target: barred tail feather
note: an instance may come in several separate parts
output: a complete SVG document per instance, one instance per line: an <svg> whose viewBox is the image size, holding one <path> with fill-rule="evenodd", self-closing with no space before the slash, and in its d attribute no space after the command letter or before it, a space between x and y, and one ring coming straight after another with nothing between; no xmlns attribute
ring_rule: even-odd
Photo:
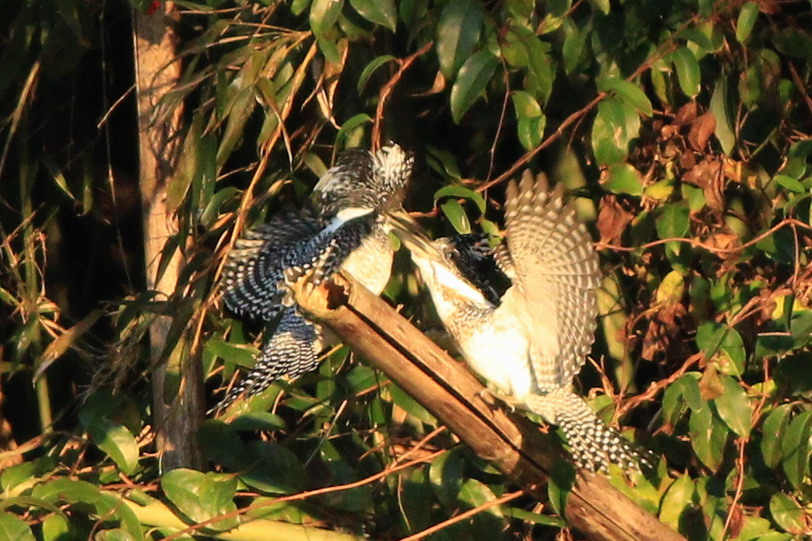
<svg viewBox="0 0 812 541"><path fill-rule="evenodd" d="M253 368L246 376L232 387L218 405L211 409L209 414L223 412L236 401L247 399L262 392L278 379L285 376L292 377L314 370L318 364L318 357L322 349L322 328L306 320L292 308L285 308L276 332L266 340Z"/></svg>
<svg viewBox="0 0 812 541"><path fill-rule="evenodd" d="M639 471L641 466L645 469L653 469L655 464L653 454L623 437L618 431L606 425L599 419L582 398L566 389L556 389L545 395L533 395L525 399L529 408L543 417L548 421L561 427L570 447L572 456L576 466L593 471L606 471L610 463L618 464L625 472Z"/></svg>

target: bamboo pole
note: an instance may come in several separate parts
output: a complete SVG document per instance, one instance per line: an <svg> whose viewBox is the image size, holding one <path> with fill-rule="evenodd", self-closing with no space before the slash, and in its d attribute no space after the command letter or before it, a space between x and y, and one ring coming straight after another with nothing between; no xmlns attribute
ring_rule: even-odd
<svg viewBox="0 0 812 541"><path fill-rule="evenodd" d="M538 499L547 499L543 488L553 464L561 457L561 448L554 439L543 434L536 425L518 414L510 415L485 399L484 387L468 370L456 362L387 304L348 277L338 274L317 289L301 282L295 290L296 301L309 316L324 323L340 336L344 343L362 355L422 404L480 456L490 461L516 484ZM565 514L570 524L594 540L655 541L674 541L684 539L610 485L604 477L580 470L567 502Z"/></svg>
<svg viewBox="0 0 812 541"><path fill-rule="evenodd" d="M180 76L181 64L175 53L175 35L169 23L174 12L174 3L165 1L155 13L148 14L139 10L133 10L133 28L138 114L140 172L139 180L142 202L147 290L157 291L162 299L171 298L175 292L182 263L181 251L177 248L168 256L164 252L168 242L178 231L178 220L167 205L167 186L172 176L178 148L178 137L182 111L181 105L157 120L154 114L162 98L174 89ZM165 314L157 316L150 326L150 364L152 368L153 410L157 447L163 470L169 470L180 467L201 468L203 461L196 444L195 434L205 411L202 378L200 363L192 361L186 351L183 337L171 351L165 351L173 319L167 309Z"/></svg>

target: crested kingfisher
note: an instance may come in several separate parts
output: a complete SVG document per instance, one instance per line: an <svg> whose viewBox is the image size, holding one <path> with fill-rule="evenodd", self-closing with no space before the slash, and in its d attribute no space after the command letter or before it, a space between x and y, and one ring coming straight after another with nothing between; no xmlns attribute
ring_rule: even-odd
<svg viewBox="0 0 812 541"><path fill-rule="evenodd" d="M212 412L222 412L237 400L259 394L281 376L294 377L317 368L319 356L328 345L323 327L306 319L293 302L290 287L306 274L312 274L311 282L316 285L339 269L349 274L377 296L382 292L390 278L394 252L389 237L391 214L401 212L407 184L413 170L413 157L396 144L392 143L373 152L353 148L343 153L336 164L319 179L310 198L310 208L298 213L276 216L268 223L246 233L229 253L222 282L224 303L233 313L259 320L266 325L266 336L259 356L250 372L232 387ZM271 330L278 319L275 332Z"/></svg>
<svg viewBox="0 0 812 541"><path fill-rule="evenodd" d="M472 242L464 236L438 239L432 242L412 233L401 234L426 287L429 291L438 315L470 367L493 387L500 398L540 415L545 421L560 426L567 440L576 465L591 470L606 470L610 462L626 469L638 469L638 462L651 467L651 459L633 444L600 420L581 397L573 391L573 379L585 362L593 341L597 314L596 290L601 280L597 256L586 228L578 221L573 206L565 203L561 186L550 192L545 175L534 176L526 170L519 183L511 181L507 187L505 209L506 234L504 240L487 254L481 243ZM480 263L487 255L508 280L506 289L495 290L482 272Z"/></svg>

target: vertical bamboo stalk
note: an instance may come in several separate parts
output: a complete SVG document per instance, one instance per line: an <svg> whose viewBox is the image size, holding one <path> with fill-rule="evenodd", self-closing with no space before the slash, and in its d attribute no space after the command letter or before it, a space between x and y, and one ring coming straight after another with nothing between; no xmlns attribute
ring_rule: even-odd
<svg viewBox="0 0 812 541"><path fill-rule="evenodd" d="M146 287L168 298L175 292L182 263L181 253L176 249L166 262L164 251L168 240L178 231L178 221L167 205L167 186L172 174L178 149L178 135L183 107L178 106L169 114L156 119L155 112L161 98L174 89L180 76L181 65L176 55L175 36L169 23L175 11L173 2L164 2L161 9L149 14L134 10L134 46L138 116L140 171L139 181L141 193L145 243ZM189 361L189 356L184 354L184 340L170 352L164 352L172 320L172 316L164 314L155 319L150 329L150 364L154 369L152 376L154 421L156 432L156 442L163 470L181 467L201 467L202 461L195 440L195 432L202 418L202 380L198 363Z"/></svg>

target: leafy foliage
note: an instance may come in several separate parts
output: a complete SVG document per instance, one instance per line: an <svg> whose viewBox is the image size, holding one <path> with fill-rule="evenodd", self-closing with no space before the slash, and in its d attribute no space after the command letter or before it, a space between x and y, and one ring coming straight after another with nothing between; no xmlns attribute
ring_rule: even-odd
<svg viewBox="0 0 812 541"><path fill-rule="evenodd" d="M15 2L2 29L4 50L0 60L3 142L0 158L0 320L3 408L0 531L15 539L78 537L142 539L171 535L198 521L207 535L259 519L338 529L375 538L401 538L471 509L483 510L434 534L437 539L512 538L531 528L533 538L554 538L567 488L555 481L544 505L512 494L496 470L457 444L428 411L342 348L328 354L318 373L277 383L226 421L208 419L199 431L200 447L217 472L159 471L151 438L148 357L141 342L156 315L174 314L173 341L187 331L193 339L185 353L200 361L212 391L251 361L253 328L222 313L215 285L224 253L239 233L287 205L297 205L342 149L394 139L419 155L410 203L436 234L497 229L503 182L526 166L547 171L576 195L582 216L597 232L605 280L600 293L601 331L592 354L597 362L580 378L596 409L652 436L641 441L666 459L659 476L618 487L690 539L789 539L810 532L812 265L810 261L812 14L806 2L602 1L349 0L183 1L177 3L183 80L153 116L170 115L183 103L185 133L168 193L181 227L165 250L184 252L183 286L168 299L143 290L135 163L134 106L130 96L129 6L111 3ZM429 326L432 318L403 259L385 295ZM132 2L132 10L155 10L149 2Z"/></svg>

